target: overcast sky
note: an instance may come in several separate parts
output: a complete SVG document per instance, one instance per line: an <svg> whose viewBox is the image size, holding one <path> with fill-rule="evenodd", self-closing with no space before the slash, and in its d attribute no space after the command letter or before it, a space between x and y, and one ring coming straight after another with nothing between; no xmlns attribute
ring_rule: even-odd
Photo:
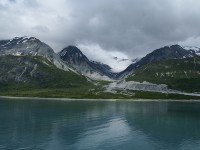
<svg viewBox="0 0 200 150"><path fill-rule="evenodd" d="M55 51L59 51L68 45L76 45L82 48L82 50L87 56L91 58L99 52L103 51L115 55L130 58L140 57L157 48L167 45L179 43L185 45L200 46L200 0L53 0L0 0L0 39L7 39L19 36L33 36L49 44ZM103 55L99 54L99 57L103 58ZM99 51L96 49L93 47L98 47Z"/></svg>

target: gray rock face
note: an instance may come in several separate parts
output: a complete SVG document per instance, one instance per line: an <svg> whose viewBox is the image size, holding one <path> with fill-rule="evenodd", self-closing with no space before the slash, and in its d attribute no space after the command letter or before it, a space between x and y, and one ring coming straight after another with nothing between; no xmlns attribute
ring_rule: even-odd
<svg viewBox="0 0 200 150"><path fill-rule="evenodd" d="M1 83L5 83L12 82L10 83L16 82L20 82L27 83L35 81L38 82L43 82L47 80L51 80L52 78L51 74L46 71L42 70L44 69L39 68L41 64L42 63L33 58L29 57L25 57L7 56L0 56L0 66L1 64L0 71L0 81Z"/></svg>
<svg viewBox="0 0 200 150"><path fill-rule="evenodd" d="M33 37L17 37L15 38L10 40L6 40L0 41L0 56L5 55L24 56L41 56L47 59L53 63L59 68L67 71L71 69L63 63L63 62L53 50L51 47L37 39Z"/></svg>
<svg viewBox="0 0 200 150"><path fill-rule="evenodd" d="M112 79L113 73L111 72L111 68L107 65L100 63L92 61L89 60L77 47L73 46L68 46L58 53L58 54L63 61L66 62L67 65L73 68L78 72L91 78L96 79L101 79L110 80L111 77Z"/></svg>
<svg viewBox="0 0 200 150"><path fill-rule="evenodd" d="M54 52L49 46L37 39L32 37L31 38L25 37L17 37L11 40L2 41L0 44L0 55L14 55L18 56L23 55L40 56L45 56L46 58L50 58L52 57ZM1 44L2 43L4 44Z"/></svg>
<svg viewBox="0 0 200 150"><path fill-rule="evenodd" d="M87 79L83 76L82 76L70 71L65 71L58 68L51 62L45 58L40 56L34 56L36 57L28 56L21 56L5 55L0 57L0 90L6 91L11 90L26 89L24 90L34 89L47 88L51 89L77 87L79 87L88 83Z"/></svg>

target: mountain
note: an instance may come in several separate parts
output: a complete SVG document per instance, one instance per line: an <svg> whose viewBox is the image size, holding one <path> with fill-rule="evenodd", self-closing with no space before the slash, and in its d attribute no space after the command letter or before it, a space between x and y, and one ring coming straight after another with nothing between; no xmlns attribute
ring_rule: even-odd
<svg viewBox="0 0 200 150"><path fill-rule="evenodd" d="M65 48L57 54L56 54L52 48L40 40L33 37L17 37L10 40L0 40L0 95L26 96L53 97L90 98L108 98L107 95L111 98L127 98L135 95L132 90L157 91L168 91L168 88L178 90L189 92L200 92L199 86L200 80L200 58L198 55L198 49L190 48L185 48L178 45L168 46L158 49L147 55L144 58L132 60L132 64L125 70L119 73L113 73L111 67L102 63L89 60L76 46L69 46ZM124 59L112 58L119 62L125 62L131 60ZM116 91L108 90L111 88L117 89ZM119 79L116 81L112 79Z"/></svg>
<svg viewBox="0 0 200 150"><path fill-rule="evenodd" d="M113 73L112 73L111 69L112 69L109 65L105 64L95 61L90 61L90 62L94 69L100 72L102 72L102 74L104 74L111 78L112 78Z"/></svg>
<svg viewBox="0 0 200 150"><path fill-rule="evenodd" d="M199 47L191 46L183 46L183 49L191 51L193 51L195 54L200 56L200 48Z"/></svg>
<svg viewBox="0 0 200 150"><path fill-rule="evenodd" d="M200 92L200 57L192 57L194 58L177 59L163 60L151 63L143 66L137 69L131 74L126 78L126 81L134 81L145 82L143 81L159 84L166 84L171 89L188 92Z"/></svg>
<svg viewBox="0 0 200 150"><path fill-rule="evenodd" d="M9 40L4 40L0 41L0 56L4 55L23 56L41 56L47 59L59 68L67 71L72 70L67 66L63 63L63 62L53 50L51 47L37 39L33 37L16 37L16 38Z"/></svg>
<svg viewBox="0 0 200 150"><path fill-rule="evenodd" d="M71 71L65 71L58 68L51 62L50 61L39 56L23 56L3 55L5 56L0 56L0 88L1 92L5 90L5 91L16 90L27 90L44 89L65 88L81 87L84 85L88 85L90 84L84 76L81 76Z"/></svg>
<svg viewBox="0 0 200 150"><path fill-rule="evenodd" d="M14 90L47 89L61 88L65 88L70 89L75 87L78 89L81 87L89 85L92 87L92 84L88 81L86 77L81 75L76 72L71 68L64 63L56 53L54 53L53 49L46 44L37 39L33 37L27 38L29 37L18 37L13 39L0 41L0 90L6 90L4 91Z"/></svg>
<svg viewBox="0 0 200 150"><path fill-rule="evenodd" d="M66 64L78 72L84 75L93 79L106 80L110 80L111 77L112 79L113 73L111 72L111 68L107 65L93 61L90 61L77 47L73 46L68 46L59 52L58 55Z"/></svg>
<svg viewBox="0 0 200 150"><path fill-rule="evenodd" d="M132 73L138 68L145 65L155 62L163 60L174 59L182 59L194 57L199 56L193 51L189 51L185 49L178 45L174 45L170 46L167 46L157 49L152 52L148 54L137 62L132 64L129 66L123 71L118 74L117 74L116 78L122 78Z"/></svg>

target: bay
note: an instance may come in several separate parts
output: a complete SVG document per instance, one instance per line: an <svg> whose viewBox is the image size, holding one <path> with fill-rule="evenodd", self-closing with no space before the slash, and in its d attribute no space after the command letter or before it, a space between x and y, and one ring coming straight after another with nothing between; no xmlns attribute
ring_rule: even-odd
<svg viewBox="0 0 200 150"><path fill-rule="evenodd" d="M123 100L117 101L101 100L103 101L81 100L56 101L50 100L44 100L8 99L0 98L0 149L5 150L25 150L98 150L162 150L200 150L200 102L192 101L139 101L129 101Z"/></svg>

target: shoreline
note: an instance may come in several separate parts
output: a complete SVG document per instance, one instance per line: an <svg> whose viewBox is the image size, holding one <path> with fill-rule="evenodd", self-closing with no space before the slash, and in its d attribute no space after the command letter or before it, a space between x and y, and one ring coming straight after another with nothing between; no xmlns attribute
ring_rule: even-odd
<svg viewBox="0 0 200 150"><path fill-rule="evenodd" d="M67 98L49 98L33 97L22 97L6 96L0 96L0 100L2 99L19 100L34 100L51 101L112 101L110 102L124 101L141 102L200 102L200 99L179 99L181 100L177 99L139 99L141 98L135 99L83 99Z"/></svg>

